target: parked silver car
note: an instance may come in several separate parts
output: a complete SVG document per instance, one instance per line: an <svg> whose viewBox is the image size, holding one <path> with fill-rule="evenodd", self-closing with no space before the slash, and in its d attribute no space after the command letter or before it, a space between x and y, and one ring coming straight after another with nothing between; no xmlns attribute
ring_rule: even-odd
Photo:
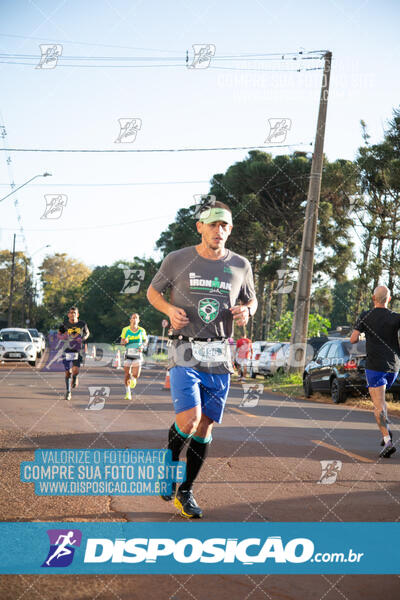
<svg viewBox="0 0 400 600"><path fill-rule="evenodd" d="M255 378L258 373L259 375L259 361L261 356L263 352L274 345L275 345L275 342L255 341L252 345L252 354L249 360L248 373L250 378Z"/></svg>
<svg viewBox="0 0 400 600"><path fill-rule="evenodd" d="M271 376L278 372L284 372L288 364L290 343L288 342L277 342L263 351L260 357L258 367L259 373L267 376Z"/></svg>
<svg viewBox="0 0 400 600"><path fill-rule="evenodd" d="M40 358L45 348L45 341L41 336L37 329L33 328L29 328L28 330L31 335L35 345L37 351L37 355L39 359Z"/></svg>

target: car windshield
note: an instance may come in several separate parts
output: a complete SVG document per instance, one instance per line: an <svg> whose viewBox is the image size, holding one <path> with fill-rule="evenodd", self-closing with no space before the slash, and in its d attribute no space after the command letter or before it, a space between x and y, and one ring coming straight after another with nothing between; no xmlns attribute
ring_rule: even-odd
<svg viewBox="0 0 400 600"><path fill-rule="evenodd" d="M272 346L268 348L267 348L266 352L269 353L277 352L282 346L282 343L277 343Z"/></svg>
<svg viewBox="0 0 400 600"><path fill-rule="evenodd" d="M30 342L31 340L29 335L27 332L19 331L5 331L0 334L1 337L1 341L6 342Z"/></svg>
<svg viewBox="0 0 400 600"><path fill-rule="evenodd" d="M32 336L33 337L39 337L39 333L37 329L30 329L28 330Z"/></svg>
<svg viewBox="0 0 400 600"><path fill-rule="evenodd" d="M364 340L359 340L356 344L352 344L348 341L342 342L342 346L344 350L348 355L355 356L365 356L366 354L366 341Z"/></svg>

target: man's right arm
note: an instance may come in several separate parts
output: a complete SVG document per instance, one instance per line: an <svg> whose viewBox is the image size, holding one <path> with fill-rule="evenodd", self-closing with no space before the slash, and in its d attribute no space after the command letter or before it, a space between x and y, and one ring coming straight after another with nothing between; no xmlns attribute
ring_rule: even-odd
<svg viewBox="0 0 400 600"><path fill-rule="evenodd" d="M360 334L365 331L364 323L363 321L363 317L368 313L365 311L363 311L357 320L355 324L354 329L350 337L350 343L353 344L357 343L359 340Z"/></svg>
<svg viewBox="0 0 400 600"><path fill-rule="evenodd" d="M168 316L171 322L173 329L178 330L182 328L187 325L189 321L184 310L175 306L171 304L164 298L162 294L155 289L151 284L147 291L147 298L150 303L159 311L163 313Z"/></svg>
<svg viewBox="0 0 400 600"><path fill-rule="evenodd" d="M359 331L356 329L354 329L350 337L350 343L353 344L357 343L359 341L360 331Z"/></svg>

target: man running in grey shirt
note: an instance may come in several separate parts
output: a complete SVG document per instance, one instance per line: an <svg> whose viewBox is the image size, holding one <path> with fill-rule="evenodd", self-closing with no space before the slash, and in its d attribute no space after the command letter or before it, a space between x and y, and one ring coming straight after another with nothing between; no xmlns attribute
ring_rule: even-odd
<svg viewBox="0 0 400 600"><path fill-rule="evenodd" d="M204 206L196 225L202 239L200 244L172 252L166 256L158 272L153 279L147 293L148 300L157 309L169 317L173 330L169 357L171 393L177 418L169 430L168 447L172 452L172 460L177 461L186 441L190 439L186 457L186 479L176 492L174 503L184 517L191 518L201 518L204 514L193 497L192 486L207 456L214 422L220 423L229 389L231 366L231 359L228 340L233 334L233 322L244 327L257 308L251 265L247 259L224 248L232 229L232 215L228 206L218 201ZM170 288L170 303L162 294ZM163 500L172 500L172 496L163 496Z"/></svg>

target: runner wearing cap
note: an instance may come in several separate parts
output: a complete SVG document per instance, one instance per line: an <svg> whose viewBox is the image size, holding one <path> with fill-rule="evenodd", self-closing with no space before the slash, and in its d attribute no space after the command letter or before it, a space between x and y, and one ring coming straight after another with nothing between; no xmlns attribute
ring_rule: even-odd
<svg viewBox="0 0 400 600"><path fill-rule="evenodd" d="M228 206L218 201L203 205L196 226L201 238L200 244L175 251L166 256L158 272L153 279L147 293L148 300L156 309L168 316L172 326L169 359L171 392L176 418L169 431L168 446L172 453L172 460L177 461L184 445L188 442L186 458L186 478L176 491L174 503L184 517L201 519L203 512L193 497L192 486L206 458L210 444L213 425L221 422L229 387L232 364L228 340L233 334L233 323L243 327L257 308L251 265L247 259L225 248L225 244L232 230L232 214ZM170 289L170 302L162 295ZM172 500L173 496L164 495L163 500Z"/></svg>
<svg viewBox="0 0 400 600"><path fill-rule="evenodd" d="M381 444L383 448L379 457L388 458L397 450L392 441L392 434L388 426L387 409L385 397L385 391L391 387L397 377L400 366L400 349L398 336L400 328L400 314L390 311L387 306L391 298L389 289L385 286L377 286L372 297L374 304L374 309L367 311L363 311L359 317L350 338L350 342L354 344L359 341L360 333L365 333L367 358L365 372L369 391L374 407L375 419L383 437Z"/></svg>

